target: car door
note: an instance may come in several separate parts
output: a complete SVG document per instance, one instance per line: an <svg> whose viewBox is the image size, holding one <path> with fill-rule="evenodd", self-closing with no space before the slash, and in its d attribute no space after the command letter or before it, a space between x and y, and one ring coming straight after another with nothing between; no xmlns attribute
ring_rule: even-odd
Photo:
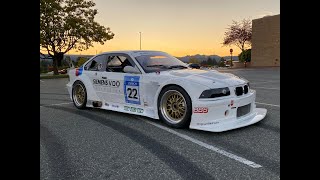
<svg viewBox="0 0 320 180"><path fill-rule="evenodd" d="M142 78L141 74L125 73L123 70L125 66L131 66L135 67L136 66L134 62L128 54L122 53L112 53L107 55L107 60L106 71L102 73L102 78L105 78L110 86L105 92L104 98L105 102L109 102L117 108L117 104L125 105L132 104L132 106L141 106L141 95L140 90Z"/></svg>
<svg viewBox="0 0 320 180"><path fill-rule="evenodd" d="M90 81L90 83L92 86L97 96L102 100L104 99L104 92L106 87L106 83L104 78L103 80L102 73L105 71L106 67L106 55L102 54L95 57L91 60L84 66L85 74L89 77Z"/></svg>

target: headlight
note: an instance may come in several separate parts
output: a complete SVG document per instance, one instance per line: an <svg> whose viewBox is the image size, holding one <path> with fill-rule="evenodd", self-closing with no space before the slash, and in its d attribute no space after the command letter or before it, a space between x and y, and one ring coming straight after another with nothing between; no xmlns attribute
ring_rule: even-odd
<svg viewBox="0 0 320 180"><path fill-rule="evenodd" d="M203 91L199 98L201 99L202 98L213 98L226 96L230 95L230 91L228 87L224 88L211 89Z"/></svg>

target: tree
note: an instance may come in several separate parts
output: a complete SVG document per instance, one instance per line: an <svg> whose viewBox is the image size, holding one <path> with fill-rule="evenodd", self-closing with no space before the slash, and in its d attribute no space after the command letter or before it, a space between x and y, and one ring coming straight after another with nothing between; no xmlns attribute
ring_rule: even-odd
<svg viewBox="0 0 320 180"><path fill-rule="evenodd" d="M199 64L200 61L196 58L195 57L191 57L189 60L189 63L192 63Z"/></svg>
<svg viewBox="0 0 320 180"><path fill-rule="evenodd" d="M218 64L215 58L212 59L212 63L215 67L215 65L219 65Z"/></svg>
<svg viewBox="0 0 320 180"><path fill-rule="evenodd" d="M223 42L223 44L224 46L235 45L239 48L240 48L242 52L245 51L246 45L251 47L252 29L252 21L249 19L244 19L240 22L233 21L232 25L229 25L224 35L225 35Z"/></svg>
<svg viewBox="0 0 320 180"><path fill-rule="evenodd" d="M241 53L240 53L238 57L239 57L239 61L242 62L244 62L245 68L247 66L247 62L251 62L251 49L247 49L249 50L246 50Z"/></svg>
<svg viewBox="0 0 320 180"><path fill-rule="evenodd" d="M207 61L205 60L204 60L200 62L201 67L202 66L206 66L207 65Z"/></svg>
<svg viewBox="0 0 320 180"><path fill-rule="evenodd" d="M213 65L213 61L212 61L211 57L208 57L207 61L207 65L213 66L211 65Z"/></svg>
<svg viewBox="0 0 320 180"><path fill-rule="evenodd" d="M79 67L83 64L88 60L88 58L82 57L78 57L77 60L77 66Z"/></svg>
<svg viewBox="0 0 320 180"><path fill-rule="evenodd" d="M250 62L251 60L251 49L248 49L242 52L238 55L240 63L241 62Z"/></svg>
<svg viewBox="0 0 320 180"><path fill-rule="evenodd" d="M219 67L225 67L225 59L222 57L221 57L219 65Z"/></svg>
<svg viewBox="0 0 320 180"><path fill-rule="evenodd" d="M53 60L54 74L58 75L58 68L61 64L64 54L73 49L81 51L92 47L94 42L102 44L114 37L114 33L111 32L110 27L106 28L95 21L94 18L97 13L97 9L93 9L95 2L84 0L40 0L40 55L42 51L46 51Z"/></svg>

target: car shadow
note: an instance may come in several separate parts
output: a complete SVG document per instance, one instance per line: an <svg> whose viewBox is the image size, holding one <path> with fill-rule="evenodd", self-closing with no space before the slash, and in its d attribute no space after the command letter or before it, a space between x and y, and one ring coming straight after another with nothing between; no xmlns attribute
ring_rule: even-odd
<svg viewBox="0 0 320 180"><path fill-rule="evenodd" d="M215 178L210 174L204 171L183 156L179 154L169 147L162 144L158 142L144 134L128 126L126 126L120 123L107 118L102 117L94 114L87 111L80 110L73 108L68 108L60 106L51 106L50 108L63 111L81 116L91 120L95 121L116 131L129 138L135 142L142 146L162 161L178 174L184 179L209 179L211 180ZM96 111L96 109L93 110Z"/></svg>

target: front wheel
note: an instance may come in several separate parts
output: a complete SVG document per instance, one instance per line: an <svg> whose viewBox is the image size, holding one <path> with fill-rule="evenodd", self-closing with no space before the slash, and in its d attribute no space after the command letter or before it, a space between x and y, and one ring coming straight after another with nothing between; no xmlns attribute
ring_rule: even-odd
<svg viewBox="0 0 320 180"><path fill-rule="evenodd" d="M164 121L167 124L172 127L178 128L182 128L188 126L190 122L191 118L192 110L191 100L189 96L186 92L185 90L180 87L176 86L171 86L164 88L161 92L159 96L158 103L158 112L160 119Z"/></svg>
<svg viewBox="0 0 320 180"><path fill-rule="evenodd" d="M73 86L72 91L72 99L74 104L78 109L82 109L86 108L87 98L87 94L86 89L83 83L79 81L76 81Z"/></svg>

